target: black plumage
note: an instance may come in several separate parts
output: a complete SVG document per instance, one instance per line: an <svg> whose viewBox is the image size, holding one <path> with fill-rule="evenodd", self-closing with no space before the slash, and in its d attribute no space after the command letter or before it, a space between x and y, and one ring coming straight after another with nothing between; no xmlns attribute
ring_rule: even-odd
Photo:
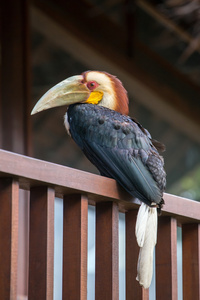
<svg viewBox="0 0 200 300"><path fill-rule="evenodd" d="M161 206L163 202L162 197L166 182L166 175L163 167L164 163L156 148L162 148L162 144L156 141L152 140L150 134L138 123L129 117L104 107L91 104L77 104L70 105L67 113L71 136L87 157L98 169L102 175L115 179L131 194L151 206L152 202Z"/></svg>

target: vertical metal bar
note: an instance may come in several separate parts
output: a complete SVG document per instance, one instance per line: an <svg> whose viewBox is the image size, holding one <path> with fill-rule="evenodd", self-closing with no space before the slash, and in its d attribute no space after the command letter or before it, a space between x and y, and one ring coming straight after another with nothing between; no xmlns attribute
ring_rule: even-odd
<svg viewBox="0 0 200 300"><path fill-rule="evenodd" d="M183 225L182 226L182 236L183 258L183 298L184 300L193 299L200 299L200 224L185 224Z"/></svg>
<svg viewBox="0 0 200 300"><path fill-rule="evenodd" d="M12 179L8 178L1 178L0 181L0 300L10 299L15 300L17 299L17 273L18 251L18 220L19 198L19 186L18 182Z"/></svg>
<svg viewBox="0 0 200 300"><path fill-rule="evenodd" d="M54 189L42 186L43 187L37 187L31 188L30 195L30 232L29 255L29 284L28 299L31 300L40 299L53 300L53 274L54 252L54 206L55 194Z"/></svg>
<svg viewBox="0 0 200 300"><path fill-rule="evenodd" d="M79 194L75 194L73 195L68 195L64 196L64 203L63 234L63 294L62 299L78 300L87 300L87 239L88 217L88 201L86 197Z"/></svg>
<svg viewBox="0 0 200 300"><path fill-rule="evenodd" d="M149 298L149 290L146 290L142 288L136 280L137 272L137 264L139 252L139 247L138 247L135 235L135 227L137 214L138 210L131 210L126 213L126 300L148 300Z"/></svg>
<svg viewBox="0 0 200 300"><path fill-rule="evenodd" d="M96 208L96 258L95 291L95 300L115 300L119 299L119 267L118 263L119 251L119 247L118 228L119 218L118 207L116 203L110 202L104 202L102 203L97 203Z"/></svg>
<svg viewBox="0 0 200 300"><path fill-rule="evenodd" d="M167 300L169 299L173 300L177 300L178 295L177 282L177 223L176 219L169 217L160 217L158 227L158 239L156 249L156 295L157 299Z"/></svg>

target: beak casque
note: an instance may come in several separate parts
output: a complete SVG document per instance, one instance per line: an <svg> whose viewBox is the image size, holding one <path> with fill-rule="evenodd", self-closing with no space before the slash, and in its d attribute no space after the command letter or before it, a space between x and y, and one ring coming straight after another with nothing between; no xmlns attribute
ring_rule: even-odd
<svg viewBox="0 0 200 300"><path fill-rule="evenodd" d="M75 104L76 103L82 103L86 101L89 97L90 96L90 92L88 88L82 83L83 77L82 75L77 75L68 78L59 83L46 92L35 105L31 113L31 115L35 114L41 111L51 108L59 106Z"/></svg>

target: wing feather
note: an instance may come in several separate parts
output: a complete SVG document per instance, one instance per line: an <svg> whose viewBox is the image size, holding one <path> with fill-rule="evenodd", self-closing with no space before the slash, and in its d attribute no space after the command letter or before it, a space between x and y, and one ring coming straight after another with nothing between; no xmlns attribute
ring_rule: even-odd
<svg viewBox="0 0 200 300"><path fill-rule="evenodd" d="M128 117L106 108L88 104L74 106L74 111L70 113L71 117L70 130L72 136L88 158L99 170L102 175L113 178L119 182L127 191L144 202L149 205L153 202L159 203L162 199L162 195L165 185L165 173L163 167L163 161L152 143L150 135L136 123Z"/></svg>

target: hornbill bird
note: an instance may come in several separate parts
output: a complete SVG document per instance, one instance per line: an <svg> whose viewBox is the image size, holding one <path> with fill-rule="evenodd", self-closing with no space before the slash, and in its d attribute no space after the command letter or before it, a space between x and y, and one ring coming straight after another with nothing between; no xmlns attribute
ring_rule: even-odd
<svg viewBox="0 0 200 300"><path fill-rule="evenodd" d="M45 93L32 110L32 114L57 106L67 105L68 109L64 119L64 124L68 132L86 156L98 169L101 175L108 177L113 178L133 196L142 201L138 212L135 231L137 242L140 248L137 271L137 279L144 288L148 288L151 282L153 270L153 253L157 238L157 210L160 210L164 202L162 198L166 183L166 174L163 167L164 163L163 158L159 155L158 150L164 150L164 145L152 139L148 131L141 126L138 122L128 116L128 98L127 93L120 80L114 76L105 72L95 71L87 71L79 75L73 76L59 83Z"/></svg>

